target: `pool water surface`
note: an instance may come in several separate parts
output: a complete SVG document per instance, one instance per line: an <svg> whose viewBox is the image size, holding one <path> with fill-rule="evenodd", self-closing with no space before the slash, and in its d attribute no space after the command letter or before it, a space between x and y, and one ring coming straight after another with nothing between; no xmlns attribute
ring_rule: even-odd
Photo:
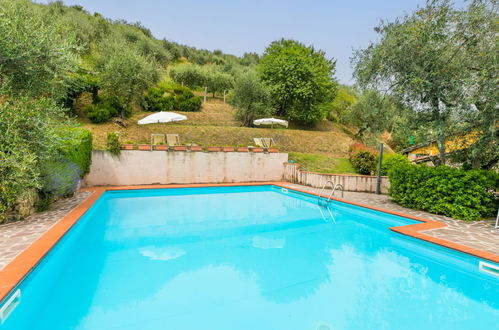
<svg viewBox="0 0 499 330"><path fill-rule="evenodd" d="M492 329L497 327L499 318L499 277L478 270L480 259L389 231L389 227L413 224L417 221L334 201L325 206L318 205L316 197L269 185L261 186L188 188L108 191L89 210L18 287L21 293L20 302L0 325L0 329L173 329L261 330L296 329Z"/></svg>

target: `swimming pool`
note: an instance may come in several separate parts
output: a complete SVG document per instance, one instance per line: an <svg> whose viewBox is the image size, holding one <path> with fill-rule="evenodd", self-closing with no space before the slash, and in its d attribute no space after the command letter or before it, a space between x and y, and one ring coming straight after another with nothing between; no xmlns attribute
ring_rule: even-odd
<svg viewBox="0 0 499 330"><path fill-rule="evenodd" d="M478 258L392 232L389 227L413 224L417 221L334 201L326 207L318 206L316 197L270 185L247 186L107 191L75 225L18 287L22 297L1 325L1 329L260 329L493 329L499 319L499 279L495 275L478 270Z"/></svg>

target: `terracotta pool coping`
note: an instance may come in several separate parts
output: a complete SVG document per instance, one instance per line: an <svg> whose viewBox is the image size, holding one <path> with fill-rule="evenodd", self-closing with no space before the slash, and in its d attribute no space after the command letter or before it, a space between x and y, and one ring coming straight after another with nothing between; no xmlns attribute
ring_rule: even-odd
<svg viewBox="0 0 499 330"><path fill-rule="evenodd" d="M318 196L318 194L286 186L287 182L253 182L249 183L227 183L219 184L215 183L199 184L144 185L128 186L112 186L83 188L82 191L94 191L87 199L59 221L0 271L0 301L1 303L31 271L67 232L106 191L119 190L157 189L172 188L188 188L226 186L249 186L272 185L296 191L310 195ZM392 231L423 240L484 259L499 263L499 255L494 254L430 236L420 232L420 231L444 227L448 225L443 223L371 206L333 197L332 199L337 201L407 218L420 221L420 223L390 228Z"/></svg>

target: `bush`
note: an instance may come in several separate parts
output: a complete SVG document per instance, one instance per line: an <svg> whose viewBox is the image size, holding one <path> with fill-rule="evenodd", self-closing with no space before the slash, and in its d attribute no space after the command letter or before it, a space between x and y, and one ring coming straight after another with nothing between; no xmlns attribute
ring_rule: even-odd
<svg viewBox="0 0 499 330"><path fill-rule="evenodd" d="M112 109L102 104L92 104L85 107L85 112L90 121L94 123L103 123L109 121L112 116L111 113Z"/></svg>
<svg viewBox="0 0 499 330"><path fill-rule="evenodd" d="M91 132L84 128L80 127L60 127L58 133L61 139L61 145L60 150L63 156L68 160L77 165L80 170L81 177L89 173L92 157L92 136Z"/></svg>
<svg viewBox="0 0 499 330"><path fill-rule="evenodd" d="M201 99L193 94L192 91L188 90L189 91L186 91L181 94L175 96L174 104L174 108L175 110L184 111L198 111L201 107L202 104Z"/></svg>
<svg viewBox="0 0 499 330"><path fill-rule="evenodd" d="M409 165L410 163L409 159L405 156L401 154L386 154L388 155L383 155L382 166L382 175L388 175L389 171L393 168L401 166Z"/></svg>
<svg viewBox="0 0 499 330"><path fill-rule="evenodd" d="M353 167L357 173L365 175L371 175L375 172L376 168L376 155L371 152L366 150L367 151L361 151L354 154L350 157L350 161Z"/></svg>
<svg viewBox="0 0 499 330"><path fill-rule="evenodd" d="M163 88L155 87L151 87L148 91L144 96L142 102L142 107L147 111L162 111L173 110L174 106L174 96L170 95L164 97L165 91Z"/></svg>
<svg viewBox="0 0 499 330"><path fill-rule="evenodd" d="M117 156L120 155L121 151L121 146L120 139L118 134L114 132L108 132L107 137L107 148L112 154Z"/></svg>
<svg viewBox="0 0 499 330"><path fill-rule="evenodd" d="M122 114L126 117L130 116L132 111L131 106L126 104L120 97L116 96L108 96L104 97L100 97L97 103L89 105L85 108L86 116L94 123L103 123L108 121L112 118Z"/></svg>
<svg viewBox="0 0 499 330"><path fill-rule="evenodd" d="M60 160L54 161L49 161L43 164L41 170L41 179L42 187L40 191L42 200L47 200L67 196L72 194L76 191L81 174L81 171L78 165L68 160L61 158Z"/></svg>
<svg viewBox="0 0 499 330"><path fill-rule="evenodd" d="M355 143L349 146L349 159L353 167L357 173L365 175L372 175L376 171L377 165L377 155L376 151L372 148L364 144L360 143Z"/></svg>
<svg viewBox="0 0 499 330"><path fill-rule="evenodd" d="M499 201L491 192L499 189L499 174L491 171L475 170L466 171L442 166L434 167L411 165L393 167L389 172L391 186L390 193L394 201L405 207L424 210L433 213L465 220L479 220L485 217L495 215Z"/></svg>

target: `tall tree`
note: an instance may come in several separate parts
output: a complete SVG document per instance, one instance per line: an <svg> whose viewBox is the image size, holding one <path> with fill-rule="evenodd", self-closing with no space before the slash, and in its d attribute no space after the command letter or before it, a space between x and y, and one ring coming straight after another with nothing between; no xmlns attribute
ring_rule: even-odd
<svg viewBox="0 0 499 330"><path fill-rule="evenodd" d="M428 138L436 138L439 150L439 157L434 161L437 165L446 163L446 142L463 133L463 129L470 126L463 124L466 118L477 116L484 119L485 113L497 113L497 94L494 98L492 84L497 85L497 40L497 25L492 22L497 20L497 6L495 0L476 0L464 11L455 10L449 0L429 0L424 8L389 23L383 23L375 29L381 36L380 41L356 53L353 60L355 64L355 77L362 88L373 88L397 95L418 113L429 119ZM497 133L497 119L488 117L494 121L485 120ZM483 112L473 110L480 107L480 102L486 99L488 103ZM484 51L494 55L483 55ZM470 60L482 56L481 60ZM484 129L478 128L482 134Z"/></svg>
<svg viewBox="0 0 499 330"><path fill-rule="evenodd" d="M323 104L332 101L336 95L337 83L333 76L336 64L334 60L326 59L324 51L316 50L311 46L306 46L299 42L292 40L281 39L273 42L267 48L258 66L258 70L261 78L270 91L272 101L279 114L285 116L289 119L307 124L311 124L322 120L325 114Z"/></svg>
<svg viewBox="0 0 499 330"><path fill-rule="evenodd" d="M236 78L234 89L230 96L230 102L237 110L236 115L237 119L241 120L243 126L249 127L253 125L253 120L257 119L258 116L264 116L271 115L273 111L270 105L270 96L268 90L260 81L255 73L251 71L245 71Z"/></svg>

